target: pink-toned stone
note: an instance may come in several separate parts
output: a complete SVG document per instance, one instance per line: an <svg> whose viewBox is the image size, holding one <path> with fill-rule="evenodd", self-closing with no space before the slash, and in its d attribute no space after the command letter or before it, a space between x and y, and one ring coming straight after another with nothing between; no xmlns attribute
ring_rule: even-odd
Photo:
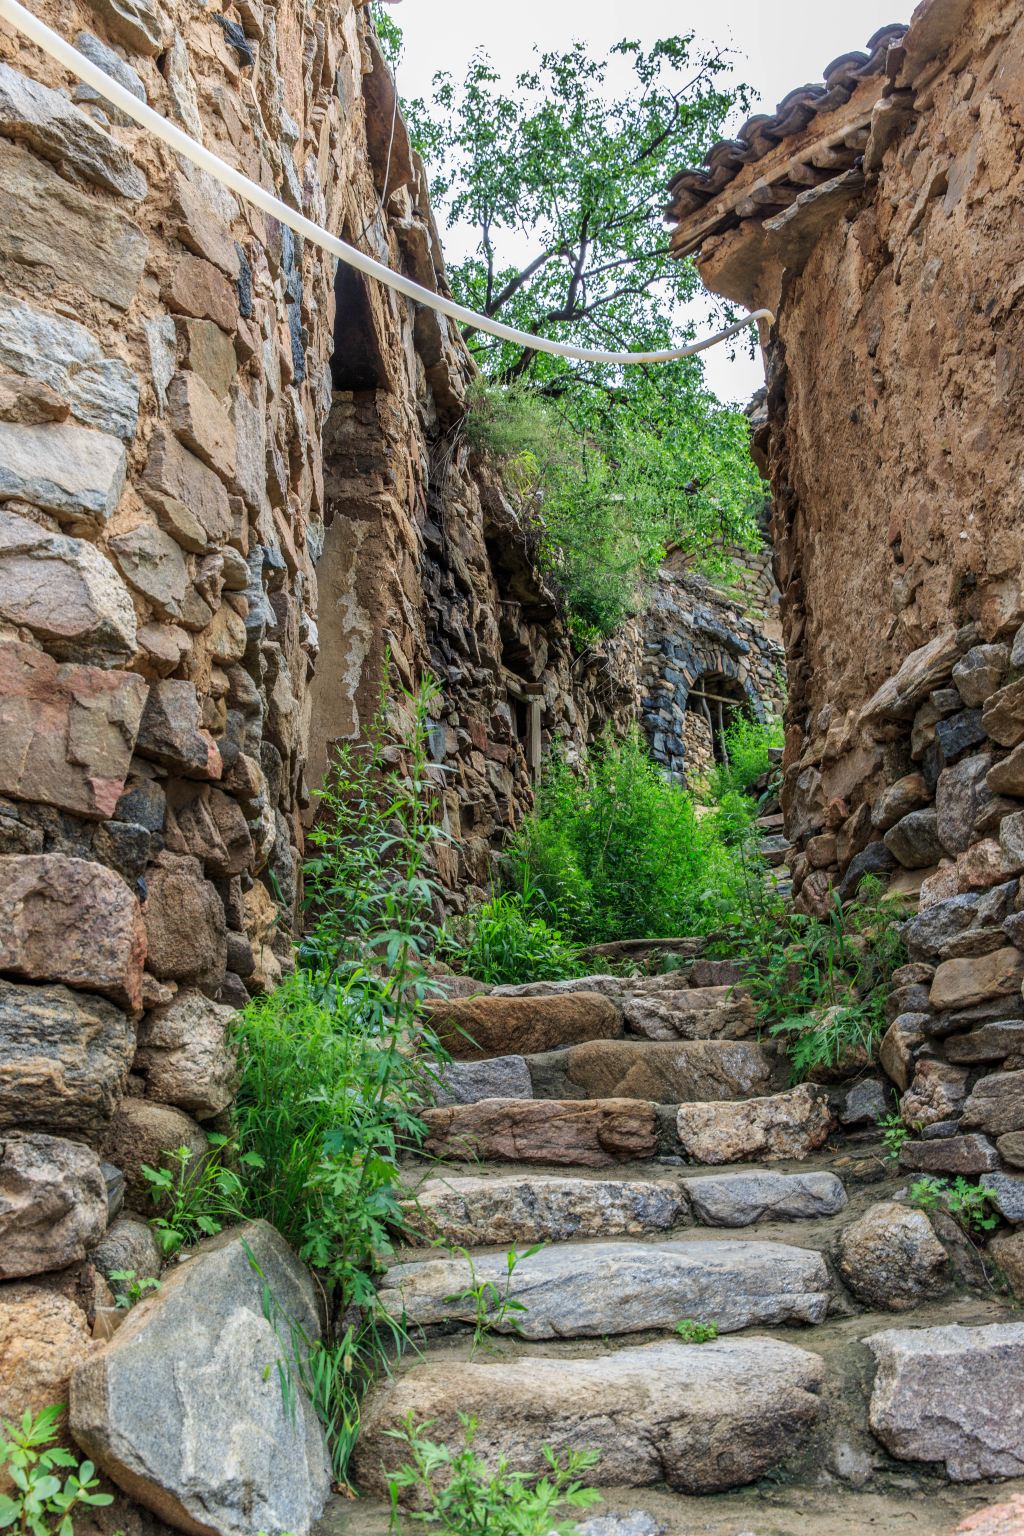
<svg viewBox="0 0 1024 1536"><path fill-rule="evenodd" d="M424 1150L430 1155L468 1159L478 1158L531 1163L549 1163L601 1167L625 1159L653 1157L658 1140L655 1104L627 1099L593 1100L484 1100L474 1104L439 1107L421 1113L429 1131Z"/></svg>
<svg viewBox="0 0 1024 1536"><path fill-rule="evenodd" d="M1005 946L987 955L945 961L937 968L929 996L932 1007L938 1009L968 1008L994 998L1018 994L1024 977L1024 955L1013 946Z"/></svg>
<svg viewBox="0 0 1024 1536"><path fill-rule="evenodd" d="M146 700L148 684L136 674L71 663L61 663L21 642L0 645L0 794L42 802L89 817L110 817L123 789Z"/></svg>
<svg viewBox="0 0 1024 1536"><path fill-rule="evenodd" d="M141 1008L146 939L139 902L124 880L108 867L86 860L54 854L0 856L0 971L30 980L57 982L109 997L132 1012Z"/></svg>
<svg viewBox="0 0 1024 1536"><path fill-rule="evenodd" d="M1002 851L998 841L993 838L985 838L959 855L956 861L957 889L961 892L987 889L1004 881L1008 877Z"/></svg>
<svg viewBox="0 0 1024 1536"><path fill-rule="evenodd" d="M923 910L958 894L960 890L957 865L953 862L938 866L934 873L927 876L921 883L919 898L919 910Z"/></svg>
<svg viewBox="0 0 1024 1536"><path fill-rule="evenodd" d="M1024 1536L1024 1494L1017 1494L1007 1501L992 1505L969 1516L957 1526L953 1536Z"/></svg>

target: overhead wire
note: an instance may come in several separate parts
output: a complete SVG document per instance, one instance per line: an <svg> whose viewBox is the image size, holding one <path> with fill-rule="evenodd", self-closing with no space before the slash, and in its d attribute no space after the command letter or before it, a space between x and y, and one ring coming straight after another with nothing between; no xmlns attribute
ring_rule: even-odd
<svg viewBox="0 0 1024 1536"><path fill-rule="evenodd" d="M143 128L241 198L364 275L378 281L407 298L454 321L534 351L585 362L622 366L670 362L698 354L738 334L749 325L764 320L773 325L775 315L768 309L757 309L712 335L678 348L648 352L615 352L574 346L521 330L474 311L414 281L328 232L236 169L133 94L92 62L17 0L0 0L0 17Z"/></svg>

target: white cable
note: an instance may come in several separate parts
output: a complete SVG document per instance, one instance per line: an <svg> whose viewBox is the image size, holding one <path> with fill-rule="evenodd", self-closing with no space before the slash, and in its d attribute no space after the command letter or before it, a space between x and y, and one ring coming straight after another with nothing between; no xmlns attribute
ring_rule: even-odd
<svg viewBox="0 0 1024 1536"><path fill-rule="evenodd" d="M232 167L129 92L15 0L0 0L0 16L141 126L237 194L343 262L393 288L406 297L460 323L530 349L585 362L624 365L667 362L696 354L736 334L749 324L764 318L774 324L774 315L767 309L756 310L718 333L678 349L644 353L633 352L615 353L575 347L512 328L471 310L416 283L328 233Z"/></svg>

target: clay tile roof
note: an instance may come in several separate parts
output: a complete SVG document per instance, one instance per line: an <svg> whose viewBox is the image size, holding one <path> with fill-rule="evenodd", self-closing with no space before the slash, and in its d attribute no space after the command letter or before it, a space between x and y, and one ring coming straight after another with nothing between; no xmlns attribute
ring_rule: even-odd
<svg viewBox="0 0 1024 1536"><path fill-rule="evenodd" d="M670 202L665 214L671 219L681 220L721 194L744 166L756 162L791 135L803 132L818 114L843 106L863 79L884 73L889 49L903 38L908 29L905 24L895 23L882 27L868 40L865 50L842 54L825 68L822 84L807 84L788 92L773 114L755 114L739 129L736 139L718 141L707 153L703 167L682 169L669 184Z"/></svg>

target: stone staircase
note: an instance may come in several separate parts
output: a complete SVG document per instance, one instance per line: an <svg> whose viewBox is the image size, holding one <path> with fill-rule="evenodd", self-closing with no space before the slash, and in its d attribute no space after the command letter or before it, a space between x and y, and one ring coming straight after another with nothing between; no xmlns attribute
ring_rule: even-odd
<svg viewBox="0 0 1024 1536"><path fill-rule="evenodd" d="M876 1128L838 1133L844 1090L789 1086L776 1046L757 1038L751 999L715 979L698 961L689 972L630 980L608 976L514 988L433 1005L433 1023L455 1059L441 1070L424 1150L406 1169L411 1240L380 1281L382 1306L421 1334L421 1345L367 1401L355 1466L356 1483L369 1495L386 1495L388 1470L403 1459L391 1432L411 1414L435 1440L460 1441L459 1413L478 1419L477 1450L539 1472L545 1446L601 1449L593 1477L613 1510L646 1510L638 1531L752 1533L899 1528L912 1508L915 1532L944 1531L992 1493L991 1479L1024 1475L1024 1324L990 1287L972 1245L946 1217L934 1219L891 1197L906 1185L885 1161ZM334 1524L352 1534L375 1531L373 1503L362 1501ZM698 1345L675 1331L684 1320L717 1325L718 1337ZM809 1513L823 1490L842 1509L833 1526ZM490 1313L485 1334L475 1328L482 1306Z"/></svg>

